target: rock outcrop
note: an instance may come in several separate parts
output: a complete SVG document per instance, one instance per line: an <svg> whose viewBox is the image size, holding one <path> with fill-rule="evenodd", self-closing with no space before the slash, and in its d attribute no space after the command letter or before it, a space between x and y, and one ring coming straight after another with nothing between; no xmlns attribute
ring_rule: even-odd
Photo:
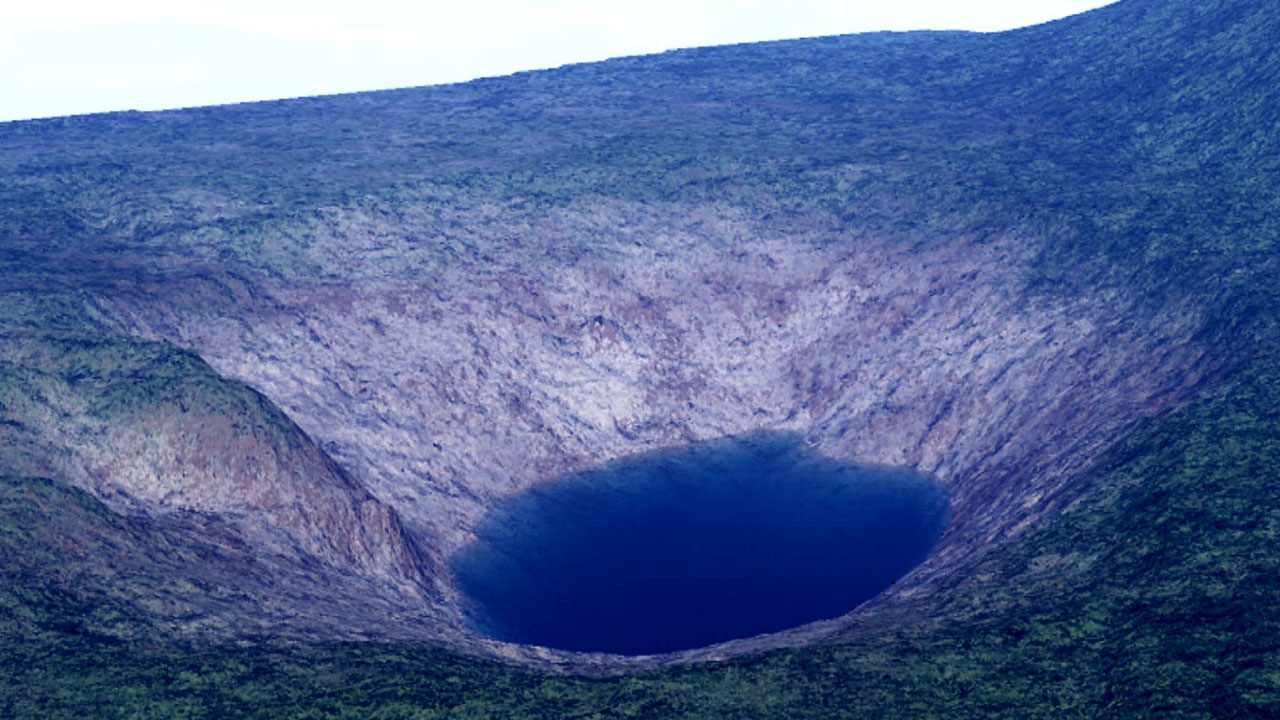
<svg viewBox="0 0 1280 720"><path fill-rule="evenodd" d="M165 529L174 548L190 547L200 528L229 550L226 564L256 578L247 586L278 585L286 594L304 593L312 599L296 607L256 608L275 621L295 625L299 631L315 631L318 615L333 612L324 597L359 609L361 600L369 612L350 611L349 627L323 622L328 634L374 635L392 608L426 623L430 604L440 593L432 587L435 570L392 508L376 500L263 397L243 385L217 377L200 359L163 345L114 340L85 343L28 337L2 345L4 423L0 427L8 451L0 474L56 477L82 488L125 517L139 518ZM150 573L153 566L122 563L121 573ZM191 579L207 575L200 567L188 567ZM264 560L275 569L269 572L257 567Z"/></svg>

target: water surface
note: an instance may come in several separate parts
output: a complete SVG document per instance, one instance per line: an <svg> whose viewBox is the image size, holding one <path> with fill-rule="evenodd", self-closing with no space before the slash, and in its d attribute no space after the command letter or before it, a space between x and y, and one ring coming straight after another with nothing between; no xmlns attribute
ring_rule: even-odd
<svg viewBox="0 0 1280 720"><path fill-rule="evenodd" d="M498 639L570 650L636 654L667 652L771 632L843 614L877 594L927 556L940 531L948 503L939 483L906 469L848 464L821 457L806 449L795 435L758 433L628 457L600 467L533 486L491 509L477 529L478 540L454 555L450 562L477 630Z"/></svg>

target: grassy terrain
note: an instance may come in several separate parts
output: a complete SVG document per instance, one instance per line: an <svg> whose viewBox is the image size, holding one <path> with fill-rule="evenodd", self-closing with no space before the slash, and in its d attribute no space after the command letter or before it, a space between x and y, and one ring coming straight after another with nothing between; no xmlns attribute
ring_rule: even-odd
<svg viewBox="0 0 1280 720"><path fill-rule="evenodd" d="M1005 34L884 33L690 50L441 87L152 114L113 114L0 125L0 170L8 180L0 189L0 264L10 285L31 277L69 277L92 283L247 269L291 278L324 273L319 238L296 234L298 225L341 209L377 217L384 232L413 232L405 208L430 208L432 244L461 237L482 218L459 216L464 228L441 227L450 211L489 202L526 217L584 200L717 202L743 209L759 231L802 228L818 242L847 241L847 229L945 237L1012 227L1057 238L1027 282L1074 292L1107 280L1162 296L1170 283L1242 282L1230 273L1272 263L1280 234L1277 136L1280 17L1261 0L1128 0L1079 18Z"/></svg>

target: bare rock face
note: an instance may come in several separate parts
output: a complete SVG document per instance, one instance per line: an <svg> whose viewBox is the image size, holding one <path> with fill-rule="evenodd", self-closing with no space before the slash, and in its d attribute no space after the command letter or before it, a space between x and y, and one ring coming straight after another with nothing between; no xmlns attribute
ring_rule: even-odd
<svg viewBox="0 0 1280 720"><path fill-rule="evenodd" d="M418 555L407 539L396 514L350 480L310 442L259 427L243 427L244 418L161 406L140 417L127 419L107 431L100 452L86 462L86 475L94 479L99 496L124 495L139 508L240 515L258 538L277 552L300 553L361 574L371 575L409 591L422 590Z"/></svg>
<svg viewBox="0 0 1280 720"><path fill-rule="evenodd" d="M5 443L27 450L22 455L11 453L3 474L36 474L69 479L127 517L151 518L171 526L170 541L181 548L192 526L212 520L248 556L240 559L248 573L257 558L276 558L277 583L323 598L322 586L335 597L363 596L375 612L353 614L347 629L329 628L330 632L370 632L370 624L385 620L385 603L419 612L430 602L432 568L402 525L396 511L372 497L261 396L242 385L217 378L201 361L160 346L142 347L125 342L103 343L95 357L114 356L116 365L91 370L62 362L68 350L59 343L30 339L4 345ZM305 606L280 618L309 626ZM121 403L103 402L103 386L120 396ZM313 608L324 613L324 599L312 599ZM296 578L289 575L300 568L310 568Z"/></svg>

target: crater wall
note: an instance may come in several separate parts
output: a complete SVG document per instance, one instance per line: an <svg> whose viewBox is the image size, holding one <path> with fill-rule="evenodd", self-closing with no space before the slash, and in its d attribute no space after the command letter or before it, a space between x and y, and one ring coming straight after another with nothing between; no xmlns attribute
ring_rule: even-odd
<svg viewBox="0 0 1280 720"><path fill-rule="evenodd" d="M934 475L949 486L953 515L937 551L894 593L928 592L929 583L976 552L987 550L1072 498L1069 480L1133 420L1186 396L1231 358L1216 357L1196 338L1204 320L1190 300L1152 313L1118 291L1068 298L1037 295L1026 287L1026 267L1050 239L1011 228L999 234L945 238L857 234L821 244L798 232L763 233L744 215L726 206L580 204L540 218L509 207L486 207L502 227L525 228L517 237L493 238L441 259L439 228L402 226L390 233L373 218L350 218L330 230L349 264L348 280L289 281L254 275L190 276L181 280L116 287L100 301L126 330L195 350L220 372L250 384L278 405L379 500L395 508L437 566L472 537L471 530L493 502L539 481L641 451L759 430L799 432L814 449L832 458L911 467ZM458 599L448 575L437 575L437 589L451 607Z"/></svg>

